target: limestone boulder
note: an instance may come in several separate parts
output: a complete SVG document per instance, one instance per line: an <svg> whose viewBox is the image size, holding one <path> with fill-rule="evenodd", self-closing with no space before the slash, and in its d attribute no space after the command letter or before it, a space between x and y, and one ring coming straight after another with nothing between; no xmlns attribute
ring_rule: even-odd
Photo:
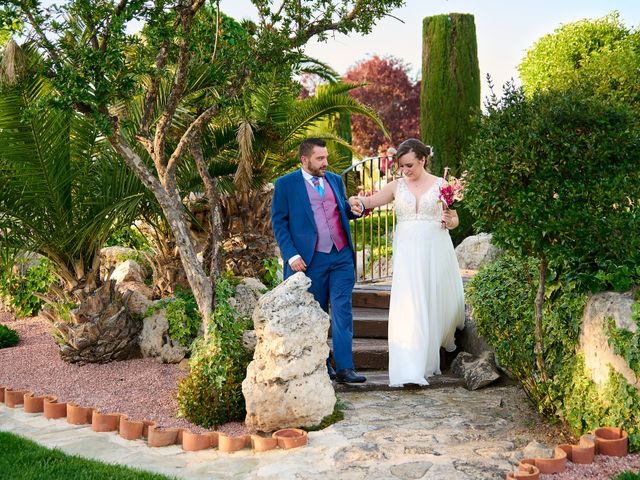
<svg viewBox="0 0 640 480"><path fill-rule="evenodd" d="M152 289L142 282L128 281L116 285L116 291L122 295L124 302L131 313L140 317L140 318L144 317L148 309L152 303L153 292Z"/></svg>
<svg viewBox="0 0 640 480"><path fill-rule="evenodd" d="M140 350L144 358L153 358L159 362L166 363L178 363L185 358L188 349L171 339L168 333L169 327L169 323L166 316L166 310L163 308L155 312L150 316L143 319L143 325L139 337Z"/></svg>
<svg viewBox="0 0 640 480"><path fill-rule="evenodd" d="M243 278L236 287L234 297L228 300L232 306L237 309L241 316L251 317L260 297L267 289L265 285L257 279L253 278Z"/></svg>
<svg viewBox="0 0 640 480"><path fill-rule="evenodd" d="M146 269L134 260L128 259L123 262L118 264L111 275L111 279L115 281L117 285L126 282L133 282L144 283L147 274Z"/></svg>
<svg viewBox="0 0 640 480"><path fill-rule="evenodd" d="M333 413L336 398L332 384L326 372L326 361L329 351L327 337L330 321L328 316L307 290L312 281L302 273L298 272L261 297L254 312L253 317L257 341L253 359L247 370L247 376L242 385L247 411L245 423L250 430L270 432L281 428L318 425L324 417Z"/></svg>
<svg viewBox="0 0 640 480"><path fill-rule="evenodd" d="M492 234L481 233L480 234L467 237L454 249L457 257L460 269L467 270L478 270L485 265L497 259L502 253L500 249L491 244Z"/></svg>
<svg viewBox="0 0 640 480"><path fill-rule="evenodd" d="M473 318L473 314L470 304L465 304L465 323L464 328L460 331L456 331L456 344L460 350L478 356L485 352L489 351L492 352L493 350L483 337L482 337L478 331L475 319Z"/></svg>
<svg viewBox="0 0 640 480"><path fill-rule="evenodd" d="M619 355L615 354L608 342L607 327L610 318L614 319L616 327L633 332L637 332L637 326L633 321L631 308L634 302L634 293L630 291L625 293L605 292L591 295L583 314L582 324L579 339L579 348L584 357L585 367L594 382L599 385L606 385L609 375L609 364L615 370L623 375L629 383L640 389L640 380L626 362L624 358Z"/></svg>
<svg viewBox="0 0 640 480"><path fill-rule="evenodd" d="M134 257L137 253L135 249L118 246L104 247L100 251L100 278L104 281L107 277L110 271L114 269L118 264L123 262L125 259Z"/></svg>
<svg viewBox="0 0 640 480"><path fill-rule="evenodd" d="M257 343L257 338L255 330L247 330L243 332L243 345L247 352L254 354Z"/></svg>
<svg viewBox="0 0 640 480"><path fill-rule="evenodd" d="M479 357L466 352L460 352L451 364L451 372L455 375L464 379L467 390L476 390L486 386L500 378L500 374L495 364L494 356L492 352L483 352Z"/></svg>

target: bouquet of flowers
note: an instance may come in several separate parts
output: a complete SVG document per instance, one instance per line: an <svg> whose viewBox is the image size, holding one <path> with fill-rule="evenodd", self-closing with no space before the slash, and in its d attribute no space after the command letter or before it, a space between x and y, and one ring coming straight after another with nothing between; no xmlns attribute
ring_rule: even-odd
<svg viewBox="0 0 640 480"><path fill-rule="evenodd" d="M439 201L445 205L450 209L456 209L458 203L463 200L464 196L463 192L466 184L466 177L467 173L465 170L459 179L452 176L448 176L449 167L445 167L444 177L448 183L440 187Z"/></svg>

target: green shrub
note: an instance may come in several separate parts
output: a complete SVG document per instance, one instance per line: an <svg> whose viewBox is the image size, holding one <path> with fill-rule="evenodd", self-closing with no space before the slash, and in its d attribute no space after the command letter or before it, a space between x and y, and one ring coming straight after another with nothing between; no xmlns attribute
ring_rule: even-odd
<svg viewBox="0 0 640 480"><path fill-rule="evenodd" d="M640 450L640 394L634 385L629 384L623 376L612 369L606 384L598 386L592 381L581 356L576 354L582 317L587 298L575 282L568 281L567 276L552 268L549 275L544 306L543 333L546 339L544 354L547 375L544 379L537 370L533 348L534 310L532 300L536 290L538 261L534 259L505 256L480 271L468 284L466 297L472 307L478 330L493 348L500 365L512 372L539 411L551 417L565 420L579 436L601 426L618 426L628 431L630 451Z"/></svg>
<svg viewBox="0 0 640 480"><path fill-rule="evenodd" d="M44 294L48 292L51 285L56 282L56 278L52 271L51 262L47 259L41 259L36 265L28 269L24 275L20 276L14 276L10 269L3 269L0 273L0 294L9 300L10 305L14 308L17 316L32 316L38 313L44 303L42 299L33 294L37 293Z"/></svg>
<svg viewBox="0 0 640 480"><path fill-rule="evenodd" d="M19 341L19 337L16 331L6 326L7 325L0 324L0 349L2 348L11 347L17 345Z"/></svg>
<svg viewBox="0 0 640 480"><path fill-rule="evenodd" d="M277 257L271 257L263 260L264 273L261 280L265 285L270 290L274 288L280 283L280 279L282 275L282 268Z"/></svg>
<svg viewBox="0 0 640 480"><path fill-rule="evenodd" d="M541 412L554 415L563 392L563 385L558 382L557 374L573 357L579 334L580 320L587 298L576 291L571 284L566 284L559 278L548 289L544 309L543 333L546 338L544 356L547 369L547 382L543 379L536 367L534 328L535 324L533 301L537 287L537 270L539 262L535 259L506 255L489 265L474 276L467 287L466 297L472 308L479 332L493 348L499 363L512 373Z"/></svg>
<svg viewBox="0 0 640 480"><path fill-rule="evenodd" d="M168 332L170 338L185 347L189 347L197 336L202 323L202 319L196 302L194 297L190 291L180 288L176 288L174 297L161 300L147 309L145 316L149 316L161 309L166 309L166 317L169 325Z"/></svg>
<svg viewBox="0 0 640 480"><path fill-rule="evenodd" d="M109 239L106 242L105 246L121 246L131 248L138 250L144 250L149 248L149 241L142 235L138 229L133 226L125 226L113 232Z"/></svg>
<svg viewBox="0 0 640 480"><path fill-rule="evenodd" d="M245 415L245 404L241 386L242 382L246 376L246 369L251 359L242 342L242 333L247 327L247 323L230 304L229 299L234 295L234 287L228 279L220 277L216 284L216 306L209 323L209 337L206 343L201 339L196 341L190 362L190 373L180 381L176 397L179 407L179 415L198 425L209 428L234 420L243 420Z"/></svg>
<svg viewBox="0 0 640 480"><path fill-rule="evenodd" d="M640 480L640 470L636 473L631 472L633 471L626 471L622 472L614 477L613 476L613 480Z"/></svg>

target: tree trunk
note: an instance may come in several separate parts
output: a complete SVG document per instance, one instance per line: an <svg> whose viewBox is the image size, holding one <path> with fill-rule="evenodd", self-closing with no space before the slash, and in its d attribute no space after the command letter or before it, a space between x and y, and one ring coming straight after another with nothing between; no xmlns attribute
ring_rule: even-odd
<svg viewBox="0 0 640 480"><path fill-rule="evenodd" d="M109 137L109 141L134 173L155 196L173 233L183 267L203 321L204 332L207 332L209 319L212 312L213 298L213 289L210 281L199 262L197 257L184 212L181 198L175 189L167 190L166 186L176 185L170 178L162 182L157 179L144 162L117 132Z"/></svg>
<svg viewBox="0 0 640 480"><path fill-rule="evenodd" d="M543 330L542 325L545 290L545 283L548 264L548 261L543 254L539 268L539 283L535 300L535 345L534 352L536 359L536 364L542 376L542 380L546 380L546 376L543 352L544 354Z"/></svg>

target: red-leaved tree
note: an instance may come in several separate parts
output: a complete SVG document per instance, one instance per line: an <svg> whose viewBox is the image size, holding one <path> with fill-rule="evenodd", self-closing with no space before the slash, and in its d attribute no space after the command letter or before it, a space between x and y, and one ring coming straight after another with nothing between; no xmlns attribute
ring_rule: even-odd
<svg viewBox="0 0 640 480"><path fill-rule="evenodd" d="M361 116L357 115L352 118L352 144L360 154L370 156L377 155L380 150L390 145L397 147L400 142L410 137L419 138L419 115L420 81L414 83L408 75L409 67L400 59L391 56L385 57L380 57L376 55L370 59L361 61L347 71L343 80L352 83L367 83L363 87L352 90L349 94L378 113L391 135L391 139L387 139L379 128L370 120Z"/></svg>

